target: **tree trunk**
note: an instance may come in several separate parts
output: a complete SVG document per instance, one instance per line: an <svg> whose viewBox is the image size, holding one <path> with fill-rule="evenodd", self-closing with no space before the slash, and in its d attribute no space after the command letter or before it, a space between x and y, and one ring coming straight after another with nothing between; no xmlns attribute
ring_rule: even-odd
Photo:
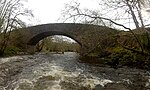
<svg viewBox="0 0 150 90"><path fill-rule="evenodd" d="M128 0L126 0L126 3L129 8L131 12L132 17L137 30L139 30L140 29L138 21L136 16L131 6L132 5L130 5Z"/></svg>

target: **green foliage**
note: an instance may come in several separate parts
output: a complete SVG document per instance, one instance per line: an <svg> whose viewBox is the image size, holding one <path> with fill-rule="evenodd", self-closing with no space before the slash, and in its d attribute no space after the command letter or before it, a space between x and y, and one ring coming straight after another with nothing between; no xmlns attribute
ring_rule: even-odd
<svg viewBox="0 0 150 90"><path fill-rule="evenodd" d="M20 49L14 46L9 46L8 48L7 46L4 52L5 57L6 56L15 55L22 50L20 50Z"/></svg>
<svg viewBox="0 0 150 90"><path fill-rule="evenodd" d="M98 57L104 60L103 61L104 63L109 65L115 68L119 66L119 67L122 66L134 67L138 68L142 68L146 69L150 68L150 56L146 55L131 51L131 50L124 49L124 48L117 45L114 47L109 47L104 51L106 52L99 51L98 53L97 49L94 53L94 51L90 53L87 57L89 56L94 57L100 56ZM97 62L96 59L95 62ZM98 55L101 54L103 55ZM87 62L89 62L88 60Z"/></svg>
<svg viewBox="0 0 150 90"><path fill-rule="evenodd" d="M150 38L148 33L144 33L144 34L140 36L141 43L145 51L149 52L150 48Z"/></svg>
<svg viewBox="0 0 150 90"><path fill-rule="evenodd" d="M114 65L127 66L132 67L143 68L147 69L150 68L150 64L149 66L150 62L150 59L149 61L150 57L145 55L144 55L130 51L119 47L113 49L115 50L111 52L113 53L111 54L107 57L106 57L108 60L109 64Z"/></svg>
<svg viewBox="0 0 150 90"><path fill-rule="evenodd" d="M112 54L111 53L108 57L108 59L113 63L117 62L119 64L123 65L127 65L132 66L132 65L135 61L134 60L134 56L131 52L119 47L113 49L115 50L113 51Z"/></svg>

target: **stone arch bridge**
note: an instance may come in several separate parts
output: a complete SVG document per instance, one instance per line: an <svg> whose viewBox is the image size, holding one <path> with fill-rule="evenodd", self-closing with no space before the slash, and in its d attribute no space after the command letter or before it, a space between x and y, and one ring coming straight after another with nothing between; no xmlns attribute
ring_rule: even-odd
<svg viewBox="0 0 150 90"><path fill-rule="evenodd" d="M107 27L101 26L88 24L84 24L68 23L54 23L50 24L47 24L39 25L23 28L20 29L23 31L21 31L25 39L25 45L26 43L29 51L33 51L34 50L34 46L41 40L46 37L53 35L63 35L71 38L77 42L81 47L80 53L81 55L85 55L89 53L92 50L106 38L116 32L116 30Z"/></svg>

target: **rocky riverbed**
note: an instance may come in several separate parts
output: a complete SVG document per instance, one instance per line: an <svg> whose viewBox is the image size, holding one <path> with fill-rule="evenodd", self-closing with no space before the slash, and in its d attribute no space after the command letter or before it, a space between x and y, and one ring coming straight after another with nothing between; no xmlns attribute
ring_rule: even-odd
<svg viewBox="0 0 150 90"><path fill-rule="evenodd" d="M79 60L79 55L75 53L71 52L67 52L63 54L39 53L41 54L30 55L14 56L12 57L0 58L0 90L150 90L150 71L148 70L144 70L132 68L124 67L116 69L106 66L104 67L86 63L82 63L78 62Z"/></svg>

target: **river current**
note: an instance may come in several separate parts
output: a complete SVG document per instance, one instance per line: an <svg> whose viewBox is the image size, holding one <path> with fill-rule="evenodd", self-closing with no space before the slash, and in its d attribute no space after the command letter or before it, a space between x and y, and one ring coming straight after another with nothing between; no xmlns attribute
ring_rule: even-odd
<svg viewBox="0 0 150 90"><path fill-rule="evenodd" d="M79 60L79 56L77 53L71 52L66 52L63 54L41 53L40 54L30 55L14 56L12 57L0 58L0 90L131 90L132 88L136 88L132 90L142 90L140 89L146 90L150 90L150 74L148 70L143 70L130 68L126 67L115 69L108 66L102 67L96 65L85 63L80 63ZM118 88L123 88L121 89L110 89L115 87Z"/></svg>

